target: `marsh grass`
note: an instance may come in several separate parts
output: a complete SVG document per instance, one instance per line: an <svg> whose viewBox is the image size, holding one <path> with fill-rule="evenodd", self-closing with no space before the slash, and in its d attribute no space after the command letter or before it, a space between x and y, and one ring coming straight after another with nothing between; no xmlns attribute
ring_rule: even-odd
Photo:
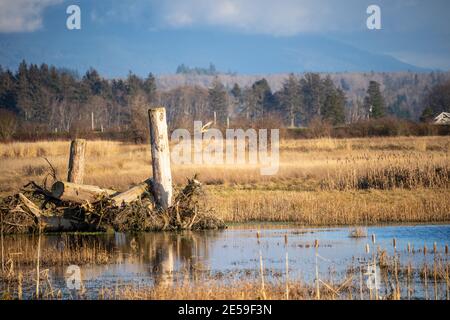
<svg viewBox="0 0 450 320"><path fill-rule="evenodd" d="M450 201L447 195L450 184L450 137L395 137L391 138L287 140L280 141L280 170L275 176L262 176L258 166L244 165L172 165L173 181L176 186L184 185L187 178L197 174L209 195L208 204L216 209L217 214L228 222L263 221L294 221L307 224L361 224L387 222L434 222L450 220ZM87 145L87 162L85 183L119 190L124 190L152 176L149 146L110 141L89 141ZM44 141L31 143L21 142L0 145L0 195L12 194L31 180L41 181L46 175L44 168L47 164L42 157L46 157L54 166L60 179L66 179L69 141Z"/></svg>
<svg viewBox="0 0 450 320"><path fill-rule="evenodd" d="M40 282L42 289L39 299L75 299L124 300L266 300L283 300L287 297L291 300L317 300L315 282L308 283L300 279L290 280L288 288L281 279L277 279L265 282L264 292L261 288L261 282L257 279L237 279L225 281L208 276L202 277L197 280L187 280L185 276L179 274L178 278L186 280L153 286L149 285L137 286L125 284L119 286L112 284L106 285L93 292L80 291L76 296L61 293L59 289L55 290L48 275L48 268L42 272L43 277ZM403 265L395 267L394 258L391 256L386 258L391 262L381 269L379 276L381 277L380 281L383 285L377 299L384 300L398 300L415 298L424 299L445 300L449 299L448 290L449 290L448 263L437 267L433 269L433 265L419 266ZM367 288L363 282L362 286L358 274L358 268L349 266L343 279L339 280L333 279L332 271L327 275L321 275L320 300L352 300L356 299L371 300L375 299L374 293ZM23 292L32 289L34 284L33 273L21 271L7 279L0 279L0 284L3 288L2 299L17 299L23 296ZM432 290L434 293L430 298L424 290ZM28 295L26 299L37 299L34 295Z"/></svg>
<svg viewBox="0 0 450 320"><path fill-rule="evenodd" d="M449 190L443 189L420 189L413 190L398 189L387 191L378 190L362 191L317 191L313 192L303 191L284 191L278 190L274 191L252 190L216 190L210 193L209 204L213 206L222 219L229 222L246 222L259 221L282 222L295 222L302 225L370 225L384 223L423 222L441 222L450 221L450 199L447 195Z"/></svg>
<svg viewBox="0 0 450 320"><path fill-rule="evenodd" d="M88 292L84 287L74 296L66 291L62 292L61 283L53 283L50 268L55 267L59 264L64 268L71 264L84 264L115 263L112 259L104 260L98 257L114 249L99 246L98 242L74 237L63 250L68 252L65 258L55 257L60 252L46 251L45 236L42 240L44 244L40 259L39 281L36 281L35 261L38 239L34 237L8 237L8 261L14 259L13 263L8 262L6 271L0 273L0 299L125 299L188 300L258 300L262 299L273 300L288 299L292 300L317 299L317 282L306 282L299 278L287 279L286 274L263 268L261 263L243 277L240 273L232 271L217 274L205 272L200 269L184 268L177 272L171 271L164 275L164 281L149 284L134 286L124 281L122 285L107 283L100 288ZM360 261L353 259L344 272L338 277L331 268L320 272L320 300L357 299L395 299L428 298L428 291L432 292L431 299L449 299L449 265L448 254L442 244L436 244L436 250L424 253L424 249L412 250L403 250L399 248L390 256L385 249L378 248L374 253L373 262L380 267L379 279L382 286L375 294L365 284L365 279L358 277L359 271L366 273L367 264L373 257L367 256ZM140 261L145 253L137 248L131 258ZM262 270L271 277L263 280L263 289L261 279ZM40 293L34 293L37 284L39 284ZM258 235L255 241L259 242L262 236ZM318 242L314 246L318 251Z"/></svg>
<svg viewBox="0 0 450 320"><path fill-rule="evenodd" d="M366 238L367 236L367 229L362 227L351 228L349 235L350 238Z"/></svg>
<svg viewBox="0 0 450 320"><path fill-rule="evenodd" d="M49 239L45 237L41 239L43 241L39 253L39 265L45 268L53 266L74 264L78 265L93 264L103 264L112 263L113 259L113 253L103 244L93 238L92 239L74 236L70 237L61 234L60 240L52 244L47 243ZM7 270L18 270L23 267L29 267L37 265L36 254L38 251L39 235L33 235L29 237L25 237L10 235L5 238L5 257Z"/></svg>
<svg viewBox="0 0 450 320"><path fill-rule="evenodd" d="M300 140L281 140L280 145L280 170L275 176L262 176L258 166L244 165L187 165L172 165L174 184L183 184L186 178L198 173L203 182L210 185L247 186L252 184L285 188L292 187L315 190L322 189L340 190L345 189L391 188L395 187L412 188L421 186L430 187L448 187L450 137L445 137L412 138L330 139ZM146 145L136 145L113 141L88 141L87 152L86 183L113 187L120 190L126 188L131 184L140 182L151 174L150 148ZM2 164L0 171L0 184L4 190L19 186L31 179L39 180L45 173L46 164L42 157L48 158L55 167L62 178L66 175L70 141L42 141L40 142L19 142L7 144L0 144L0 160Z"/></svg>

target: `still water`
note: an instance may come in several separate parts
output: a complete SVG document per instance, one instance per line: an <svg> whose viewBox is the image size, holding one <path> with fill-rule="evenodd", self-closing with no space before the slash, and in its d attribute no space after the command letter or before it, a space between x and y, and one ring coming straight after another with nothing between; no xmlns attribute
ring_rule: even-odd
<svg viewBox="0 0 450 320"><path fill-rule="evenodd" d="M47 247L57 248L64 251L63 241L81 241L82 245L87 245L93 240L105 247L112 256L108 263L99 265L89 264L80 266L83 285L87 292L96 292L103 287L110 288L130 285L135 287L156 285L160 283L174 283L187 280L193 283L207 279L224 282L238 280L255 280L260 277L261 257L266 281L284 281L287 260L290 280L299 280L306 283L313 283L317 269L320 277L330 282L346 279L348 268L357 266L360 261L369 261L376 250L383 249L391 256L397 254L402 264L412 263L416 267L433 261L433 246L436 242L438 254L448 261L443 248L450 242L450 225L419 225L377 226L366 228L368 237L354 238L349 236L351 228L308 228L290 225L281 225L265 224L233 226L225 230L196 232L124 234L120 233L97 235L47 235L42 239L43 250ZM49 275L54 287L66 291L67 266L49 266ZM429 254L423 255L424 245L429 249ZM317 249L313 246L317 239L319 245ZM423 293L419 290L416 297L420 298ZM375 235L375 244L372 243L372 235ZM395 237L396 248L392 245ZM411 250L407 251L408 243Z"/></svg>

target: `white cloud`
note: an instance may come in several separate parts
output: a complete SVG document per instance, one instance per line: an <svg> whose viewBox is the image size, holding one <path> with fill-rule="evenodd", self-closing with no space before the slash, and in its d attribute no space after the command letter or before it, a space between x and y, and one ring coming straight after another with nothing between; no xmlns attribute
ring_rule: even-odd
<svg viewBox="0 0 450 320"><path fill-rule="evenodd" d="M42 17L44 9L48 7L62 2L62 0L0 0L0 32L31 32L40 29L42 26Z"/></svg>
<svg viewBox="0 0 450 320"><path fill-rule="evenodd" d="M166 16L166 20L168 21L171 26L178 27L187 26L191 25L194 21L193 17L190 14L176 11L178 12L171 13Z"/></svg>
<svg viewBox="0 0 450 320"><path fill-rule="evenodd" d="M375 1L369 0L238 0L171 0L167 1L147 0L151 2L166 26L177 28L188 26L218 26L250 33L258 33L282 36L289 36L304 32L324 32L337 31L350 32L366 30L367 7ZM392 31L409 30L432 28L438 30L450 27L450 21L446 15L450 7L450 2L446 0L432 0L428 1L408 0L376 0L376 4L380 5L382 12L382 23Z"/></svg>
<svg viewBox="0 0 450 320"><path fill-rule="evenodd" d="M361 31L367 31L366 22L368 16L366 12L368 6L375 3L381 7L383 29L393 32L402 31L414 32L414 30L449 30L450 24L447 13L450 8L450 0L432 0L426 1L414 0L261 0L106 0L95 2L94 13L91 17L94 22L117 21L129 24L146 25L160 30L166 28L205 27L220 27L234 31L255 34L266 34L280 36L288 36L304 33L316 32L320 33L335 32L351 33Z"/></svg>
<svg viewBox="0 0 450 320"><path fill-rule="evenodd" d="M279 35L292 35L302 32L329 31L361 24L364 20L365 9L359 0L347 0L345 8L337 1L321 0L280 0L276 1L270 0L172 0L165 3L162 8L162 14L167 24L172 27L178 27L194 25L219 26L228 27L246 32ZM349 14L345 14L345 19L338 13L346 13L350 10L356 10L357 7L362 7L360 14L349 18Z"/></svg>

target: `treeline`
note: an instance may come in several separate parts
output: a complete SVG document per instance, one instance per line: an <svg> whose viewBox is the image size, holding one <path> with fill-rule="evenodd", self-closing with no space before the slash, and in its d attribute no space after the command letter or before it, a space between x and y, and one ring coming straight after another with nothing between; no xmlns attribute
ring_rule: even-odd
<svg viewBox="0 0 450 320"><path fill-rule="evenodd" d="M437 85L433 87L429 95L427 95L424 102L425 108L422 113L421 118L421 122L429 122L433 120L437 115L443 112L450 112L450 80L445 82Z"/></svg>
<svg viewBox="0 0 450 320"><path fill-rule="evenodd" d="M218 73L214 64L210 63L209 67L207 68L196 67L192 68L183 64L179 65L176 70L176 74L186 74L207 75L217 75Z"/></svg>
<svg viewBox="0 0 450 320"><path fill-rule="evenodd" d="M362 120L345 126L332 126L325 122L316 121L312 123L306 128L288 129L283 132L283 137L296 139L303 138L321 138L325 137L338 138L382 137L403 136L423 136L450 135L450 125L437 125L427 122L415 122L408 120L388 116L383 118Z"/></svg>
<svg viewBox="0 0 450 320"><path fill-rule="evenodd" d="M22 61L16 73L0 68L0 108L3 119L15 117L16 121L16 131L22 134L31 133L36 135L48 133L60 134L65 133L75 134L89 131L116 132L129 131L134 125L137 129L142 121L144 108L157 102L155 78L151 73L143 80L131 72L126 79L119 79L107 80L101 77L97 71L93 69L88 70L81 78L73 71L57 68L43 64L39 66ZM14 121L9 120L11 130Z"/></svg>
<svg viewBox="0 0 450 320"><path fill-rule="evenodd" d="M176 69L176 74L181 75L200 76L204 75L209 76L216 76L220 74L225 75L236 75L236 73L230 71L228 72L220 72L218 71L213 63L210 63L208 68L198 67L190 67L184 64L179 65Z"/></svg>
<svg viewBox="0 0 450 320"><path fill-rule="evenodd" d="M70 70L56 68L52 66L28 64L24 60L19 66L16 72L0 69L0 138L6 140L15 137L31 138L49 135L85 135L95 133L101 133L136 139L146 139L148 134L146 109L152 105L166 106L170 128L191 128L194 120L215 121L215 126L224 128L228 126L234 127L267 126L286 128L306 127L320 123L330 126L341 126L349 122L348 113L346 109L348 102L344 91L334 83L330 77L312 73L308 73L302 76L289 75L278 91L273 92L265 78L257 80L251 86L241 87L236 83L232 88L226 88L217 77L209 88L198 86L182 86L166 91L158 90L155 77L151 73L143 79L130 72L125 79L104 80L95 69L90 69L82 77ZM379 119L389 114L378 82L371 81L366 91L366 96L360 107L360 120ZM432 111L438 110L439 99L435 100ZM449 90L446 86L438 92Z"/></svg>
<svg viewBox="0 0 450 320"><path fill-rule="evenodd" d="M425 106L424 100L434 87L450 80L450 72L441 72L434 71L425 73L401 72L366 72L354 73L350 72L324 73L319 74L323 78L330 77L336 86L345 92L346 100L346 123L354 123L367 118L367 110L363 107L370 81L375 81L380 85L380 89L386 105L386 113L401 119L419 121ZM157 89L166 91L185 85L210 88L216 77L223 83L229 92L236 82L242 88L251 87L253 83L263 78L267 80L273 93L281 90L289 74L245 75L236 75L220 73L216 75L178 74L157 76ZM305 74L300 72L296 77L303 78Z"/></svg>

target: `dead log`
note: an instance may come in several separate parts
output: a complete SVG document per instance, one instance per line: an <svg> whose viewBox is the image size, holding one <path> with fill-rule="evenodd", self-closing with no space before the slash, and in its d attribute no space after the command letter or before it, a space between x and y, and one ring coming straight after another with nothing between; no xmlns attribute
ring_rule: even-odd
<svg viewBox="0 0 450 320"><path fill-rule="evenodd" d="M82 231L89 230L89 226L87 223L76 220L66 218L57 216L53 216L49 217L42 217L42 224L44 232L63 232Z"/></svg>
<svg viewBox="0 0 450 320"><path fill-rule="evenodd" d="M79 231L86 230L88 226L86 223L75 220L69 219L63 217L53 216L44 216L43 212L30 200L21 193L19 193L18 196L21 202L24 209L34 216L36 222L40 227L43 232L52 232L75 231Z"/></svg>
<svg viewBox="0 0 450 320"><path fill-rule="evenodd" d="M31 201L27 198L21 193L19 193L18 196L22 203L22 204L28 212L32 214L35 218L37 222L39 222L41 218L42 214L42 211Z"/></svg>
<svg viewBox="0 0 450 320"><path fill-rule="evenodd" d="M67 182L58 181L53 184L52 189L52 196L63 201L71 202L81 204L89 203L93 203L99 200L104 196L110 196L118 193L113 190L107 189L103 189L97 186L88 185L84 185Z"/></svg>
<svg viewBox="0 0 450 320"><path fill-rule="evenodd" d="M166 110L162 107L157 108L153 108L148 111L149 115L150 136L153 176L153 190L157 203L162 209L166 209L172 205L172 181L168 135L166 116Z"/></svg>
<svg viewBox="0 0 450 320"><path fill-rule="evenodd" d="M76 139L71 142L70 151L69 163L68 176L68 181L74 183L83 184L85 163L86 140L82 139Z"/></svg>
<svg viewBox="0 0 450 320"><path fill-rule="evenodd" d="M151 179L149 179L132 188L128 190L118 194L112 197L111 200L113 200L117 206L119 206L125 203L126 204L130 203L138 199L146 192L151 192L152 184Z"/></svg>

